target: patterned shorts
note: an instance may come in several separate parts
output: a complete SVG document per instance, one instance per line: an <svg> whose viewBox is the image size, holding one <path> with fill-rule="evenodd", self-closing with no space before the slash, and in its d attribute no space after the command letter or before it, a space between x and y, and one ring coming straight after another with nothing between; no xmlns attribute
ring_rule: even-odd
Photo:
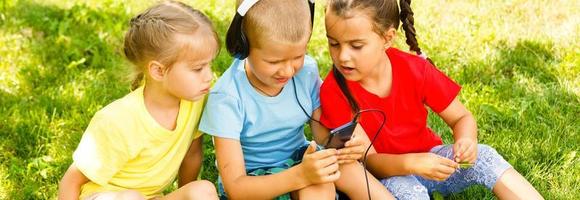
<svg viewBox="0 0 580 200"><path fill-rule="evenodd" d="M498 154L496 150L489 146L480 144L478 147L478 156L476 162L472 167L465 169L460 169L451 175L447 180L440 182L432 180L428 180L416 175L399 176L389 177L380 181L397 199L401 200L430 199L430 195L435 191L446 196L450 194L460 192L472 185L482 185L492 190L495 184L499 178L504 172L512 167L508 162L504 160L502 156ZM453 160L453 150L452 145L440 145L431 149L431 152Z"/></svg>

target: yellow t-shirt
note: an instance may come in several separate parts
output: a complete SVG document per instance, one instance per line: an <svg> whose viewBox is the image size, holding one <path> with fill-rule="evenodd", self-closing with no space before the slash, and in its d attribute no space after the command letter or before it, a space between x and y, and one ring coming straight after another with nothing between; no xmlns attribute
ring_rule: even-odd
<svg viewBox="0 0 580 200"><path fill-rule="evenodd" d="M78 146L73 155L74 164L90 181L82 186L80 198L84 198L97 192L125 190L129 189L138 191L148 198L161 195L164 189L174 181L181 163L193 139L197 138L202 135L198 130L198 125L204 104L204 100L193 102L181 100L176 127L173 131L164 128L154 120L145 107L143 95L143 86L123 97L113 102L97 112L86 129Z"/></svg>

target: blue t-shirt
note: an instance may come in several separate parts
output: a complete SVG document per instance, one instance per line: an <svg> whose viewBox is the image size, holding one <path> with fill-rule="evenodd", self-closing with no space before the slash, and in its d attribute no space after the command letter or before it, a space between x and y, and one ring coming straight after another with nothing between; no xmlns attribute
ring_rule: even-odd
<svg viewBox="0 0 580 200"><path fill-rule="evenodd" d="M240 141L247 171L268 167L283 167L285 162L297 148L307 144L304 134L304 123L308 121L308 117L304 113L297 102L292 81L296 81L296 91L301 104L309 115L320 106L319 91L321 83L316 62L310 57L306 55L304 65L298 73L285 85L280 93L274 97L268 97L260 94L249 83L244 66L245 60L234 59L233 63L222 75L211 90L199 127L200 131L217 137L235 139Z"/></svg>

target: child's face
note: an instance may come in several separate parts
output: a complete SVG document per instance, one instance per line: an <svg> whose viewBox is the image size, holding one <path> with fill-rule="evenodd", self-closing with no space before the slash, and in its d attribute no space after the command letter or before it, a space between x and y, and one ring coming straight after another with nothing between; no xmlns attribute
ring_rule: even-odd
<svg viewBox="0 0 580 200"><path fill-rule="evenodd" d="M385 65L387 57L385 53L385 46L388 45L386 39L378 34L374 31L372 21L362 12L355 13L351 18L343 18L335 15L332 11L327 11L325 18L325 22L330 54L334 64L341 73L347 80L354 81L360 81L372 74L383 65Z"/></svg>
<svg viewBox="0 0 580 200"><path fill-rule="evenodd" d="M173 64L164 77L163 83L168 92L181 99L192 101L200 100L203 96L209 92L210 85L213 78L213 73L210 66L211 62L215 56L214 48L192 48L199 50L194 52L189 48L187 48L186 52Z"/></svg>
<svg viewBox="0 0 580 200"><path fill-rule="evenodd" d="M286 43L267 40L269 41L261 41L262 47L251 48L247 60L248 62L246 68L251 79L256 80L262 89L273 90L278 91L302 68L307 45L307 38L303 41L294 43Z"/></svg>

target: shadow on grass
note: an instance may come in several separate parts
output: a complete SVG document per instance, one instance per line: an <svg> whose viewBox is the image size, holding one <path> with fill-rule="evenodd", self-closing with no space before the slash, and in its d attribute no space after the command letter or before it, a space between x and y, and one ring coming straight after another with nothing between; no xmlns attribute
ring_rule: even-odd
<svg viewBox="0 0 580 200"><path fill-rule="evenodd" d="M93 114L105 105L129 92L129 84L125 79L127 65L121 52L123 35L130 16L126 15L124 6L109 6L102 10L96 10L86 5L76 5L70 8L62 8L24 0L10 3L5 15L10 17L1 27L9 32L18 33L24 31L30 33L28 37L30 57L33 61L19 68L18 76L21 89L14 95L0 91L2 110L0 128L0 146L3 151L0 163L8 169L5 178L15 189L7 194L8 199L47 199L56 197L57 183L72 161L71 156L85 128ZM218 175L214 165L213 145L206 138L204 150L205 157L203 178L215 181ZM225 34L228 22L217 21L216 25L220 36Z"/></svg>

